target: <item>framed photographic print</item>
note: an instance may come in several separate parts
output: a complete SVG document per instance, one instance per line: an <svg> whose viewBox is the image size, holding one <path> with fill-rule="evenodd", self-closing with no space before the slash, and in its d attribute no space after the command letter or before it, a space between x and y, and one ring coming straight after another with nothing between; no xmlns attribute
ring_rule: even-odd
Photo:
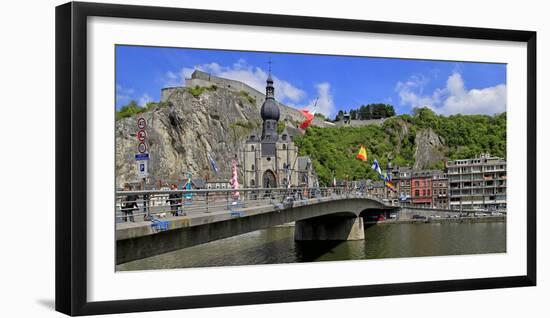
<svg viewBox="0 0 550 318"><path fill-rule="evenodd" d="M188 9L71 2L56 8L56 310L71 315L84 315L466 290L536 285L536 32L524 31Z"/></svg>

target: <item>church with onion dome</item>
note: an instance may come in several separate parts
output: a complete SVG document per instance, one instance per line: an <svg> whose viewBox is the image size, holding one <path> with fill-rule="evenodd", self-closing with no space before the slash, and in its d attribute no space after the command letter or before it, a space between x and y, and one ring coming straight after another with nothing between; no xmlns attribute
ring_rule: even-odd
<svg viewBox="0 0 550 318"><path fill-rule="evenodd" d="M254 130L245 142L241 158L241 162L244 180L243 188L285 188L289 186L314 187L318 186L317 178L310 158L306 156L298 156L298 149L293 142L293 138L285 127L282 133L278 134L277 129L280 118L280 111L278 103L275 99L275 90L270 71L267 81L265 99L260 111L261 117L263 121L261 135Z"/></svg>

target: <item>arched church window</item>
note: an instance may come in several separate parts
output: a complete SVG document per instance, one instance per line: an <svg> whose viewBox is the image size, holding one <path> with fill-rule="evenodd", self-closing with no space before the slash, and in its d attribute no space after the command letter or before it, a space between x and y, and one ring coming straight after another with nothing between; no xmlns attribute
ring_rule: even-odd
<svg viewBox="0 0 550 318"><path fill-rule="evenodd" d="M286 150L286 144L283 144L283 150ZM283 135L283 139L285 139L285 136L287 135Z"/></svg>
<svg viewBox="0 0 550 318"><path fill-rule="evenodd" d="M254 145L251 146L251 151L254 151L255 149Z"/></svg>
<svg viewBox="0 0 550 318"><path fill-rule="evenodd" d="M252 171L253 170L255 170L255 166L253 163L251 166Z"/></svg>
<svg viewBox="0 0 550 318"><path fill-rule="evenodd" d="M250 184L251 187L254 187L255 185L255 180L253 179L251 179Z"/></svg>

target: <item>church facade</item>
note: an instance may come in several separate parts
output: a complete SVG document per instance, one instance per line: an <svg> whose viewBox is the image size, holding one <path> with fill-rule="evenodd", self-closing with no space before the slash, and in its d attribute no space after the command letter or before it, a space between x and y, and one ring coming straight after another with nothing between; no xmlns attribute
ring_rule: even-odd
<svg viewBox="0 0 550 318"><path fill-rule="evenodd" d="M280 112L278 104L275 100L273 81L270 73L267 82L265 100L261 108L261 116L263 121L261 135L254 131L247 139L242 150L242 169L245 188L285 188L289 186L318 187L318 182L310 158L306 156L298 156L298 149L295 145L292 137L286 128L281 134L276 133L280 116Z"/></svg>

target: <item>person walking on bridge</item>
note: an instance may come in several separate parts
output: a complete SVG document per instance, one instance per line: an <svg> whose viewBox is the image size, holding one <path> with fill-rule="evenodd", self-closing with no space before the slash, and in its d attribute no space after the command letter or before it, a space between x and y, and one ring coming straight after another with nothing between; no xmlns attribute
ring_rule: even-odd
<svg viewBox="0 0 550 318"><path fill-rule="evenodd" d="M171 209L170 210L173 216L177 216L180 215L179 211L181 207L181 201L182 199L180 194L176 193L170 193L167 202L171 204L170 205ZM171 190L177 190L177 186L176 184L172 184L171 186Z"/></svg>
<svg viewBox="0 0 550 318"><path fill-rule="evenodd" d="M129 220L131 222L135 222L133 214L133 211L138 209L137 201L138 199L137 195L133 194L128 194L123 198L122 205L122 209L121 209L124 214L123 221L126 222ZM124 191L129 191L133 190L131 185L127 183L124 187Z"/></svg>

